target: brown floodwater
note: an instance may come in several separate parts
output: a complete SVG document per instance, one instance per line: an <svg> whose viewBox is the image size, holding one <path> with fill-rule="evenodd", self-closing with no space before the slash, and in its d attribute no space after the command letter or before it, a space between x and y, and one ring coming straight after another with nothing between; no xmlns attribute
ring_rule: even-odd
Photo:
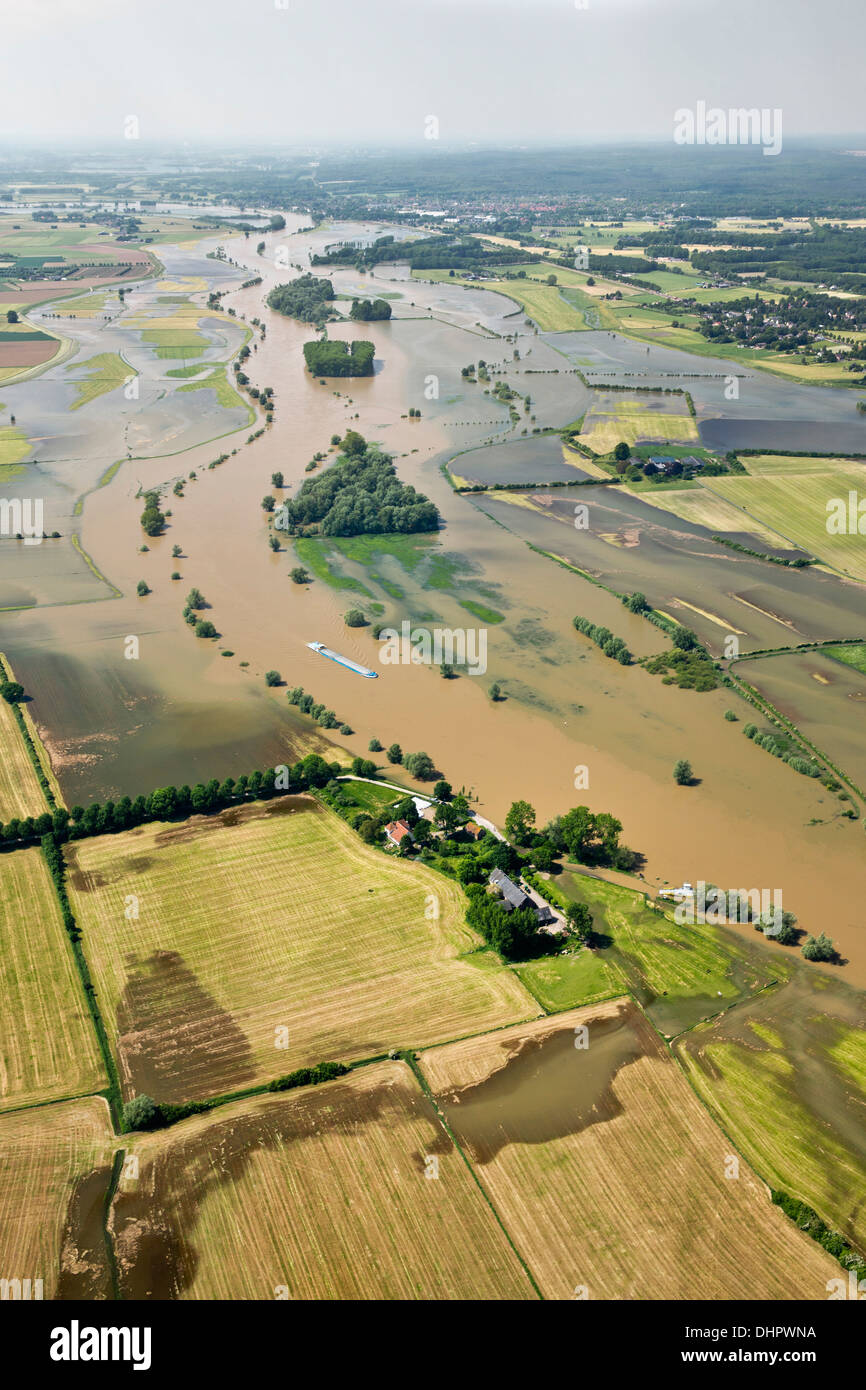
<svg viewBox="0 0 866 1390"><path fill-rule="evenodd" d="M54 1298L63 1301L87 1301L112 1299L113 1293L104 1227L105 1206L112 1171L109 1165L76 1180L73 1185L68 1205L61 1248L59 1277Z"/></svg>
<svg viewBox="0 0 866 1390"><path fill-rule="evenodd" d="M437 465L456 450L505 435L507 412L460 378L460 367L482 355L507 367L512 347L487 333L514 331L513 306L485 291L473 296L377 273L377 286L403 294L391 323L331 325L330 336L374 340L378 365L374 378L321 385L303 369L302 348L311 330L262 308L263 294L284 275L239 239L228 250L264 276L264 285L234 292L223 302L268 323L247 368L255 384L274 386L277 410L273 428L248 447L240 436L186 450L181 457L136 458L84 501L81 543L123 598L6 616L2 644L34 699L32 708L70 802L245 772L336 743L365 756L370 736L428 752L451 781L474 792L480 812L501 824L511 800L524 796L536 807L539 823L581 801L622 819L625 841L645 853L648 883L703 879L775 889L808 930L828 929L850 962L847 973L866 985L863 827L837 819L831 796L754 747L722 716L732 694L683 692L636 668L619 667L573 630L575 612L606 622L639 653L656 647L660 635L610 596L530 549L526 541L585 562L615 588L641 588L710 641L714 651L727 624L757 645L799 640L789 624L824 637L850 633L862 590L810 572L804 580L703 543L699 530L623 496L594 503L614 511L586 534L551 517L575 503L554 494L537 512L505 502L474 503L453 493ZM443 517L441 551L465 558L472 572L465 594L483 591L503 622L487 624L487 671L447 682L424 665L381 666L379 680L367 681L308 650L314 638L370 666L378 663L370 629L347 629L342 617L359 595L321 583L291 584L292 551L271 552L260 502L278 468L292 491L305 477L306 461L351 425L395 455L400 474L434 499ZM515 386L534 395L540 425L577 418L585 392L576 377L553 372L565 360L535 334L522 328ZM420 590L404 575L402 600L365 579L389 622L426 613L444 626L482 626L459 606L460 589ZM195 468L198 476L175 498L167 531L142 556L137 489L169 482ZM326 735L287 706L284 689L263 686L269 668L311 692L357 732ZM180 616L184 595L193 583L205 593L219 642L197 640ZM677 788L670 774L678 757L690 758L698 784ZM355 272L334 274L339 292L358 292ZM422 387L430 374L439 379L439 399L427 404ZM509 698L493 706L485 692L495 679ZM123 656L128 634L141 640L137 662ZM234 446L239 454L211 471L206 463ZM403 418L412 403L424 410L420 422ZM142 600L134 592L142 577L153 591ZM215 263L198 259L189 265L199 274ZM549 375L525 376L529 363ZM716 624L684 604L718 617Z"/></svg>
<svg viewBox="0 0 866 1390"><path fill-rule="evenodd" d="M545 1143L579 1132L593 1124L605 1123L624 1112L612 1089L618 1071L646 1054L635 1007L624 1000L612 1014L588 1020L585 1045L579 1045L574 1027L553 1027L549 1032L520 1039L505 1039L501 1042L502 1060L483 1081L436 1096L447 1122L477 1164L487 1164L509 1143Z"/></svg>

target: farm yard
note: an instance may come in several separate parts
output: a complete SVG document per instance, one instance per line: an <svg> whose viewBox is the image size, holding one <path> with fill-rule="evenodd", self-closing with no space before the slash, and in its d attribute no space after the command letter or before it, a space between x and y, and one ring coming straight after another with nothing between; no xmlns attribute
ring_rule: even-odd
<svg viewBox="0 0 866 1390"><path fill-rule="evenodd" d="M838 1275L839 1265L773 1206L763 1185L741 1160L736 1180L730 1179L730 1143L709 1117L654 1032L630 1001L620 1000L424 1052L419 1063L448 1124L545 1297L560 1299L821 1299L829 1279ZM577 1030L586 1027L588 1047L579 1047Z"/></svg>
<svg viewBox="0 0 866 1390"><path fill-rule="evenodd" d="M0 1110L85 1094L107 1084L92 1022L45 860L38 848L26 848L4 857L0 865L0 996L3 1000L4 1026L0 1040Z"/></svg>
<svg viewBox="0 0 866 1390"><path fill-rule="evenodd" d="M323 1087L235 1102L213 1115L195 1118L165 1133L133 1136L127 1143L141 1166L138 1180L121 1179L112 1214L122 1293L128 1298L175 1297L194 1299L524 1299L538 1296L500 1225L405 1063L382 1061Z"/></svg>
<svg viewBox="0 0 866 1390"><path fill-rule="evenodd" d="M70 898L82 931L109 1037L117 1049L125 1097L143 1091L157 1101L197 1099L245 1088L312 1063L375 1056L400 1047L449 1038L535 1016L540 1012L515 975L486 950L466 925L460 887L423 866L391 861L364 845L343 821L311 799L293 797L174 825L151 824L131 832L76 842L67 847ZM128 921L123 912L128 895L138 900L138 916Z"/></svg>

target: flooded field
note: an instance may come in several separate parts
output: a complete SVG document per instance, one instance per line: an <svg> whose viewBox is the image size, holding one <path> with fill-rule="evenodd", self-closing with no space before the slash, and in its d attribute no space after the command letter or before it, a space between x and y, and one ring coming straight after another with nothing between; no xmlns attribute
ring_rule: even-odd
<svg viewBox="0 0 866 1390"><path fill-rule="evenodd" d="M688 388L694 397L702 437L710 417L779 421L772 445L788 448L792 418L820 421L828 449L855 418L853 396L750 374L736 402L724 402L725 365L595 332L538 335L508 301L492 292L406 279L405 267L378 266L374 278L336 268L331 277L338 295L377 291L395 295L391 322L332 324L329 336L375 342L376 375L323 385L303 369L302 347L311 329L263 308L266 291L292 274L274 263L277 247L306 269L309 253L356 230L332 227L311 233L268 233L263 256L243 237L159 247L166 281L141 284L112 321L68 323L81 347L72 365L112 351L134 367L137 399L116 388L71 411L77 373L51 372L0 394L34 442L33 462L13 486L32 489L36 476L61 539L36 547L0 545L0 605L38 605L3 615L1 645L33 698L32 708L70 803L232 774L295 758L303 747L339 746L364 755L371 736L428 752L451 780L475 791L480 811L501 823L512 799L529 798L542 821L583 799L622 818L625 840L645 854L648 881L698 879L784 886L787 898L808 927L823 928L832 884L833 927L860 982L866 982L866 950L860 922L864 876L860 826L826 820L825 792L754 748L722 716L732 694L680 691L639 669L618 667L572 629L574 613L608 624L639 656L659 649L663 636L598 588L529 547L559 555L619 591L635 590L695 630L716 656L731 633L745 649L862 634L862 589L812 570L792 572L722 549L699 527L609 487L469 499L455 495L438 467L466 449L453 468L531 468L538 479L570 477L555 439L523 437L500 402L461 376L463 367L482 358L517 392L530 394L538 428L561 426L582 416L592 395L576 376ZM304 587L290 584L294 550L271 551L261 501L278 469L292 494L313 455L351 426L395 456L399 474L434 500L444 520L437 544L450 578L431 588L393 556L375 561L337 556L336 568L367 594L320 579ZM485 630L486 671L447 682L425 666L391 666L370 683L307 650L314 638L368 665L378 662L370 629L348 629L342 615L359 601L373 617ZM275 388L275 424L255 441L214 389L179 390L195 379L169 373L195 364L218 369L236 350L254 315L267 326L246 365L253 383ZM269 668L314 694L357 730L353 736L325 735L263 684ZM165 358L173 327L146 328L184 305L158 302L176 297L201 309L180 326L204 338L199 357ZM160 486L171 514L165 534L142 543L140 492ZM218 641L196 640L180 613L190 586L203 590ZM206 292L237 285L254 273L264 282L220 299L239 319L207 317ZM701 784L685 791L672 783L671 767L682 755L691 758ZM590 768L590 790L575 792L575 765ZM492 707L485 690L500 681L508 699ZM588 529L574 528L576 503L589 506ZM219 244L238 266L206 257ZM140 639L137 659L126 658L128 636Z"/></svg>
<svg viewBox="0 0 866 1390"><path fill-rule="evenodd" d="M675 1044L695 1086L739 1149L772 1185L797 1196L818 1211L829 1226L861 1246L866 1238L866 1217L862 1197L866 1172L866 1132L863 1121L866 1092L863 1043L865 1020L863 995L800 966L789 984L762 994L725 1015L682 1036Z"/></svg>
<svg viewBox="0 0 866 1390"><path fill-rule="evenodd" d="M453 476L462 478L471 483L483 483L488 485L524 483L540 483L557 481L574 482L587 479L591 475L579 467L579 456L571 454L565 457L560 437L554 435L528 441L518 441L471 450L454 457L449 466Z"/></svg>
<svg viewBox="0 0 866 1390"><path fill-rule="evenodd" d="M822 1298L836 1263L771 1206L764 1185L742 1163L737 1183L725 1180L726 1138L710 1119L646 1020L630 1001L623 999L423 1053L419 1062L451 1132L472 1163L546 1298L632 1299L695 1298Z"/></svg>
<svg viewBox="0 0 866 1390"><path fill-rule="evenodd" d="M213 1298L252 1299L524 1299L538 1296L507 1238L406 1065L385 1061L321 1089L308 1088L287 1096L256 1097L156 1136L136 1135L133 1141L141 1166L140 1181L122 1180L111 1215L122 1296L135 1299ZM433 1162L437 1181L424 1181Z"/></svg>
<svg viewBox="0 0 866 1390"><path fill-rule="evenodd" d="M742 651L827 639L829 634L856 637L864 630L864 596L860 585L844 582L813 568L790 570L729 550L714 541L708 528L680 519L652 505L652 495L638 498L617 487L583 487L474 496L464 500L531 544L562 558L621 594L643 591L651 605L694 630L716 658L724 654L726 636L736 635ZM764 545L744 530L742 544Z"/></svg>
<svg viewBox="0 0 866 1390"><path fill-rule="evenodd" d="M866 788L866 675L820 652L788 654L737 664L736 673L754 687L802 731L809 740L830 757L835 764L847 773L857 787Z"/></svg>

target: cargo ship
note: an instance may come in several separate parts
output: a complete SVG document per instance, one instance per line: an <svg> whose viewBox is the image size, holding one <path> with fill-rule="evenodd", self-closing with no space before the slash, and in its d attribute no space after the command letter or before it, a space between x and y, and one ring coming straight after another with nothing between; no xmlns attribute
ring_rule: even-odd
<svg viewBox="0 0 866 1390"><path fill-rule="evenodd" d="M366 678L378 678L377 672L360 664L333 651L320 642L310 642L306 644L309 648Z"/></svg>

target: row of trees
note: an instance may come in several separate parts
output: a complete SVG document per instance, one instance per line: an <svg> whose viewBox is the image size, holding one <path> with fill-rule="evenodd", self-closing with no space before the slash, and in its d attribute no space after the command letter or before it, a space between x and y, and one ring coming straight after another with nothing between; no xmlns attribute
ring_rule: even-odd
<svg viewBox="0 0 866 1390"><path fill-rule="evenodd" d="M632 664L633 659L632 654L622 639L615 636L608 627L594 625L589 619L576 615L573 619L573 624L578 631L587 636L599 646L605 655L624 665Z"/></svg>
<svg viewBox="0 0 866 1390"><path fill-rule="evenodd" d="M145 507L140 519L142 528L148 536L156 536L163 533L165 526L165 516L161 509L160 502L160 494L156 491L149 491L144 494Z"/></svg>
<svg viewBox="0 0 866 1390"><path fill-rule="evenodd" d="M294 765L258 770L235 779L228 777L222 783L215 778L206 783L158 788L149 794L93 803L86 808L77 804L70 809L60 808L37 817L13 818L4 825L0 821L0 839L7 844L34 843L51 833L59 842L126 830L151 821L184 819L194 814L210 814L243 802L270 798L275 795L298 793L322 787L344 770L338 763L329 763L318 754L310 754Z"/></svg>
<svg viewBox="0 0 866 1390"><path fill-rule="evenodd" d="M822 769L818 763L805 755L803 750L792 743L786 736L769 731L762 733L754 723L746 723L743 729L744 734L756 744L785 762L800 774L814 778L820 777Z"/></svg>
<svg viewBox="0 0 866 1390"><path fill-rule="evenodd" d="M351 727L344 721L340 720L332 709L326 707L323 703L315 701L314 697L299 686L290 689L287 693L288 702L299 709L303 713L308 715L318 723L320 727L330 729L339 728L341 733L347 736L352 733ZM375 764L370 765L375 773Z"/></svg>

